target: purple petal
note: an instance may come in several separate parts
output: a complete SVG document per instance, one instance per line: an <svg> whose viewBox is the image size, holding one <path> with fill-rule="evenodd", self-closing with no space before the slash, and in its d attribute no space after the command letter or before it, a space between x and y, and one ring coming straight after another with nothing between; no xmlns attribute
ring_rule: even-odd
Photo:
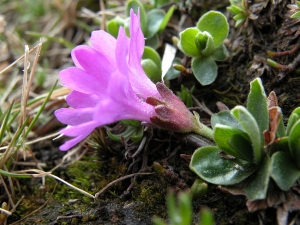
<svg viewBox="0 0 300 225"><path fill-rule="evenodd" d="M99 97L95 95L90 94L86 94L76 91L72 91L71 94L70 92L66 98L66 100L69 106L76 109L78 108L93 107L96 105L99 100Z"/></svg>
<svg viewBox="0 0 300 225"><path fill-rule="evenodd" d="M111 61L104 55L100 53L92 48L88 46L77 46L72 52L72 58L74 62L77 67L81 68L89 74L99 79L99 81L105 85L107 84L109 77L109 76L115 69L116 65L115 60ZM104 45L106 44L105 42Z"/></svg>
<svg viewBox="0 0 300 225"><path fill-rule="evenodd" d="M93 119L94 108L86 108L76 109L66 108L62 108L55 111L55 115L60 122L71 126L75 126L81 124L92 121Z"/></svg>
<svg viewBox="0 0 300 225"><path fill-rule="evenodd" d="M103 125L104 124L100 124L100 125L95 121L92 121L85 123L75 126L68 126L64 129L59 132L67 136L71 137L75 137L81 135L87 135L91 133L96 127Z"/></svg>
<svg viewBox="0 0 300 225"><path fill-rule="evenodd" d="M62 145L60 146L60 150L65 151L71 148L84 139L94 130L97 126L94 121L92 122L91 122L80 125L73 127L68 127L60 131L63 134L67 136L74 137L76 137L66 142Z"/></svg>
<svg viewBox="0 0 300 225"><path fill-rule="evenodd" d="M93 48L99 52L104 56L111 62L115 61L115 58L113 54L111 53L115 52L116 44L116 40L113 36L106 32L102 30L98 30L100 31L93 31L91 35L90 41Z"/></svg>
<svg viewBox="0 0 300 225"><path fill-rule="evenodd" d="M155 114L154 107L144 102L139 98L135 94L129 82L125 77L121 75L116 73L112 78L108 88L108 92L106 97L100 101L96 108L96 111L94 115L94 120L97 120L99 124L107 124L126 119L138 120L148 122L150 122L150 117Z"/></svg>
<svg viewBox="0 0 300 225"><path fill-rule="evenodd" d="M103 82L99 81L96 77L92 76L83 70L75 67L71 67L61 71L59 74L61 80L64 86L66 86L71 89L80 92L87 94L95 94L99 96L104 95L105 93L105 86L106 86L105 82Z"/></svg>
<svg viewBox="0 0 300 225"><path fill-rule="evenodd" d="M128 49L129 45L128 46L129 40L129 39L126 35L125 31L124 31L123 27L120 27L118 35L116 48L115 53L115 55L119 71L125 76L127 77L128 75L128 70L129 70L127 62Z"/></svg>
<svg viewBox="0 0 300 225"><path fill-rule="evenodd" d="M138 16L136 15L135 14L133 9L131 9L130 14L130 49L131 51L129 53L129 63L135 65L140 63L143 53L144 50L145 40L144 36L140 27L140 16L138 11Z"/></svg>

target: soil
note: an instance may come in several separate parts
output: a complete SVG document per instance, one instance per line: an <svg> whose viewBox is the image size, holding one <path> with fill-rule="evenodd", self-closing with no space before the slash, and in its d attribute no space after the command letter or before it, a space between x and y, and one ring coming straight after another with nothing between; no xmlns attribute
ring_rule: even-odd
<svg viewBox="0 0 300 225"><path fill-rule="evenodd" d="M130 142L124 143L113 141L104 134L102 128L92 134L89 142L82 147L81 154L86 148L85 157L74 163L65 165L54 171L55 175L91 193L96 193L112 181L129 174L138 173L152 173L147 175L134 176L116 183L94 200L70 189L65 184L59 183L56 187L56 181L46 178L46 185L42 185L41 180L19 179L22 190L17 197L25 196L16 212L8 218L8 224L12 224L40 207L36 212L18 224L70 224L145 225L152 224L152 217L156 215L163 218L168 218L165 202L166 193L171 189L176 192L183 191L188 191L196 177L188 168L188 163L181 155L190 156L196 148L200 146L199 142L194 142L190 136L180 135L165 131L150 128L145 131L146 142L141 152L135 154L141 143ZM196 85L194 95L199 101L204 103L212 112L218 112L217 101L221 102L231 108L239 104L244 105L249 91L249 82L258 76L262 79L266 92L275 91L284 115L286 119L293 109L300 105L300 96L299 87L300 83L298 66L299 62L294 61L300 52L298 49L294 54L272 59L282 64L287 65L294 62L296 66L292 71L281 71L270 67L267 63L267 51L284 51L292 49L299 41L299 30L300 20L290 18L292 11L286 6L293 1L249 1L248 10L259 17L255 19L249 19L240 27L234 29L234 21L226 9L230 2L215 0L213 1L187 1L175 12L171 22L176 25L183 16L187 16L184 23L185 27L194 26L199 17L208 10L219 10L227 16L230 23L230 33L226 42L230 55L227 60L218 63L218 79L211 85L203 87L191 76L181 75L178 79L171 81L170 87L174 92L179 91L181 83L189 88ZM205 207L211 208L217 225L240 224L276 224L276 208L258 212L249 212L246 205L247 199L243 196L233 196L222 191L214 185L209 185L207 193L204 197L193 200L194 218L194 225L199 219L199 210ZM59 141L33 145L32 151L36 153L36 158L39 162L47 164L46 171L59 164L60 160L65 153L58 151ZM177 33L170 25L162 35L164 42L170 42L170 37ZM153 167L153 162L159 162L169 174L157 174ZM118 123L109 127L112 133L121 132L124 127ZM203 122L209 123L209 115L199 108ZM190 65L190 59L178 53L187 67ZM292 214L290 218L294 219L298 215ZM294 224L300 224L299 220L295 219ZM43 206L49 197L49 202Z"/></svg>

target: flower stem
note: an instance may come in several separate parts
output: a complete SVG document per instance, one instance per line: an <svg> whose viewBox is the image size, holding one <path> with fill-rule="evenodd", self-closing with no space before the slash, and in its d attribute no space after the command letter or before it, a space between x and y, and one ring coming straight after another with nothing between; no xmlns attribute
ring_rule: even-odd
<svg viewBox="0 0 300 225"><path fill-rule="evenodd" d="M208 138L212 140L214 140L213 131L212 129L200 122L199 121L199 125L198 126L194 126L192 131L195 133Z"/></svg>

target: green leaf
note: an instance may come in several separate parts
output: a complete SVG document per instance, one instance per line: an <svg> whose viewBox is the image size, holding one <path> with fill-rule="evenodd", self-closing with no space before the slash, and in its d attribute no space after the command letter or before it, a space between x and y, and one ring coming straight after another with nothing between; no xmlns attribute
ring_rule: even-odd
<svg viewBox="0 0 300 225"><path fill-rule="evenodd" d="M242 130L243 131L244 131L243 127L239 124L235 117L231 114L229 110L225 110L223 111L219 111L221 112L212 115L211 120L211 124L212 128L214 128L216 124L220 124L225 125Z"/></svg>
<svg viewBox="0 0 300 225"><path fill-rule="evenodd" d="M299 12L294 12L296 13L292 14L291 18L298 18L299 20L300 16L300 11L297 11Z"/></svg>
<svg viewBox="0 0 300 225"><path fill-rule="evenodd" d="M260 130L260 134L259 135L261 138L261 140L264 140L263 133L266 130L268 130L269 124L269 116L268 111L267 98L260 78L257 78L251 82L250 83L250 92L248 96L247 103L247 107L248 111L252 114L255 119Z"/></svg>
<svg viewBox="0 0 300 225"><path fill-rule="evenodd" d="M141 62L143 69L147 76L155 83L160 81L161 79L161 68L157 66L158 65L154 63L153 60L149 59L143 59Z"/></svg>
<svg viewBox="0 0 300 225"><path fill-rule="evenodd" d="M261 133L259 129L258 125L254 118L251 114L245 107L241 106L237 106L231 110L231 112L242 126L248 135L252 144L254 160L255 163L258 164L261 162L263 151L263 142L261 138Z"/></svg>
<svg viewBox="0 0 300 225"><path fill-rule="evenodd" d="M272 155L277 152L280 151L290 152L289 151L289 137L283 137L279 139L278 138L275 142L274 141L271 145L269 149L269 154Z"/></svg>
<svg viewBox="0 0 300 225"><path fill-rule="evenodd" d="M233 135L228 141L228 145L233 149L240 155L239 158L245 160L249 162L253 162L253 159L252 148L248 140L249 139L247 139L240 135Z"/></svg>
<svg viewBox="0 0 300 225"><path fill-rule="evenodd" d="M235 157L241 159L245 159L250 162L254 161L253 160L253 155L250 143L248 142L249 138L247 134L239 129L229 126L225 125L217 124L214 129L214 138L215 142L219 148L227 154ZM245 145L245 147L242 146Z"/></svg>
<svg viewBox="0 0 300 225"><path fill-rule="evenodd" d="M146 38L150 38L154 36L158 32L163 21L165 16L165 12L162 10L156 9L152 9L154 10L149 11L147 15L148 17L147 25L147 29L146 34L145 33Z"/></svg>
<svg viewBox="0 0 300 225"><path fill-rule="evenodd" d="M160 42L159 37L156 33L156 35L149 39L146 39L146 43L144 43L148 46L152 47L153 49L157 49L161 44L161 40Z"/></svg>
<svg viewBox="0 0 300 225"><path fill-rule="evenodd" d="M298 168L300 168L300 120L298 120L293 126L290 132L289 137L289 144L290 152L294 158L297 164Z"/></svg>
<svg viewBox="0 0 300 225"><path fill-rule="evenodd" d="M290 132L291 129L295 123L299 120L300 116L300 107L299 107L295 109L294 109L291 114L289 118L288 123L286 129L286 135L288 136Z"/></svg>
<svg viewBox="0 0 300 225"><path fill-rule="evenodd" d="M271 161L269 156L266 156L262 164L262 165L249 181L245 189L247 198L252 201L254 200L261 199L265 199L266 197L269 181L271 170Z"/></svg>
<svg viewBox="0 0 300 225"><path fill-rule="evenodd" d="M215 49L212 55L212 56L214 59L215 60L220 61L225 60L228 55L228 51L224 44L219 45L216 49L215 47Z"/></svg>
<svg viewBox="0 0 300 225"><path fill-rule="evenodd" d="M215 47L216 47L223 43L223 42L227 36L229 31L229 26L226 17L221 13L217 11L210 11L206 13L198 20L197 26L200 31L206 31L210 33L213 38Z"/></svg>
<svg viewBox="0 0 300 225"><path fill-rule="evenodd" d="M200 52L197 47L195 41L196 37L199 32L199 30L195 27L190 27L192 28L188 28L181 32L179 35L180 38L178 43L178 47L182 52L188 56L193 57L199 56L200 54Z"/></svg>
<svg viewBox="0 0 300 225"><path fill-rule="evenodd" d="M144 34L146 33L147 27L147 15L144 6L140 1L134 0L130 0L128 1L127 2L125 12L126 12L126 16L129 17L130 15L130 10L133 9L136 15L137 13L138 15L138 9L140 13L140 18L141 28Z"/></svg>
<svg viewBox="0 0 300 225"><path fill-rule="evenodd" d="M191 199L189 195L189 194L182 192L184 193L179 194L178 199L178 205L179 215L181 219L180 223L176 223L179 225L190 225L192 222L193 216L193 212L192 208Z"/></svg>
<svg viewBox="0 0 300 225"><path fill-rule="evenodd" d="M190 169L196 173L199 177L206 181L210 183L221 185L230 185L238 183L242 181L255 171L255 167L250 163L243 160L236 159L225 159L220 157L219 154L220 148L213 146L208 146L206 147L198 148L192 156L190 164Z"/></svg>
<svg viewBox="0 0 300 225"><path fill-rule="evenodd" d="M118 16L115 17L115 18L108 21L106 25L107 31L109 33L116 38L118 35L119 30L120 26L124 26L124 19L123 19Z"/></svg>
<svg viewBox="0 0 300 225"><path fill-rule="evenodd" d="M196 57L192 59L192 69L195 76L198 81L203 85L208 85L214 82L217 76L218 68L215 62L212 57Z"/></svg>
<svg viewBox="0 0 300 225"><path fill-rule="evenodd" d="M155 49L151 48L152 47L145 46L144 48L144 52L142 56L142 59L150 59L156 64L158 68L161 68L161 60L160 56Z"/></svg>
<svg viewBox="0 0 300 225"><path fill-rule="evenodd" d="M159 28L159 31L157 32L162 32L166 27L169 21L172 16L175 9L175 5L171 6L167 13L165 15L161 24Z"/></svg>
<svg viewBox="0 0 300 225"><path fill-rule="evenodd" d="M285 136L286 131L283 121L283 116L281 112L280 117L280 118L278 126L276 133L277 137L280 138L281 138Z"/></svg>
<svg viewBox="0 0 300 225"><path fill-rule="evenodd" d="M196 45L200 51L202 56L209 56L213 53L214 49L214 42L212 37L208 32L204 31L205 32L199 32L196 37L195 39Z"/></svg>
<svg viewBox="0 0 300 225"><path fill-rule="evenodd" d="M295 162L295 161L289 153L285 152L277 152L272 156L271 161L272 169L271 176L275 181L280 188L285 191L289 189L297 180L300 176L300 171Z"/></svg>

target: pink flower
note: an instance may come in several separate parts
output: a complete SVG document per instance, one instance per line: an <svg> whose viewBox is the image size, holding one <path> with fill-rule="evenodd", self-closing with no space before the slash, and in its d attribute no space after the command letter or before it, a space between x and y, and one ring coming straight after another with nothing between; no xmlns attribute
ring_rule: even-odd
<svg viewBox="0 0 300 225"><path fill-rule="evenodd" d="M97 127L123 120L137 120L149 123L161 128L177 132L185 132L198 131L202 129L195 117L186 107L182 101L176 96L162 83L153 84L142 69L141 62L145 42L144 37L140 27L139 18L131 9L130 16L130 38L127 37L123 28L120 28L117 39L103 31L93 31L90 40L92 46L78 46L71 53L75 66L61 71L59 75L63 85L73 90L65 99L71 108L63 108L54 112L59 121L68 126L59 132L64 135L72 137L59 148L64 151L69 149L84 139Z"/></svg>
<svg viewBox="0 0 300 225"><path fill-rule="evenodd" d="M151 123L150 117L156 115L154 107L145 102L147 97L152 96L161 99L160 95L155 86L143 71L141 64L141 58L143 53L145 40L140 27L139 16L134 14L133 10L130 11L130 38L127 37L123 28L120 28L117 40L109 34L102 30L92 32L90 40L92 46L78 46L71 53L75 66L63 70L59 74L62 84L73 91L67 96L66 100L71 108L63 108L55 111L55 115L60 122L68 125L65 129L61 130L61 134L74 138L64 143L60 148L62 150L68 150L88 136L95 128L103 125L126 119L138 120Z"/></svg>

